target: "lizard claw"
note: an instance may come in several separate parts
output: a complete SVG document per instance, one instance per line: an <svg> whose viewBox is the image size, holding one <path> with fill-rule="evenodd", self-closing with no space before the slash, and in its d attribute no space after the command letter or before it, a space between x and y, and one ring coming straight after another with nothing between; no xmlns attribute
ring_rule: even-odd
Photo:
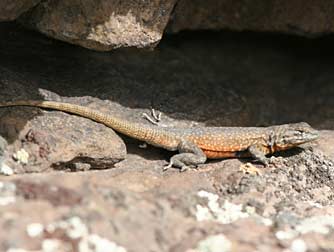
<svg viewBox="0 0 334 252"><path fill-rule="evenodd" d="M180 168L180 172L184 172L190 169L189 168L189 167L185 165Z"/></svg>
<svg viewBox="0 0 334 252"><path fill-rule="evenodd" d="M171 161L169 164L163 167L163 171L167 171L168 169L172 168L173 164Z"/></svg>
<svg viewBox="0 0 334 252"><path fill-rule="evenodd" d="M161 120L161 112L158 113L158 115L153 107L151 110L152 117L158 122L162 121Z"/></svg>
<svg viewBox="0 0 334 252"><path fill-rule="evenodd" d="M159 124L161 120L161 112L160 112L157 114L155 110L155 109L152 108L151 111L151 115L149 115L146 113L142 113L142 116L146 119L151 123L155 125L159 125Z"/></svg>

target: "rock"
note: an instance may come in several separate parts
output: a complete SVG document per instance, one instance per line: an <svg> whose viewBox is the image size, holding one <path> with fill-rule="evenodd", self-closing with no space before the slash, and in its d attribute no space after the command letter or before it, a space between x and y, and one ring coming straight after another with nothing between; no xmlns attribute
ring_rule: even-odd
<svg viewBox="0 0 334 252"><path fill-rule="evenodd" d="M0 108L0 133L4 138L0 139L0 153L2 165L0 171L1 174L11 175L13 173L26 173L59 170L77 171L93 169L104 169L111 168L117 163L125 158L126 154L126 147L122 139L110 128L85 118L57 111L47 111L36 108L18 107L14 108ZM1 75L0 79L0 89L4 91L0 94L0 100L8 100L15 95L16 99L40 99L41 95L46 98L60 101L62 98L58 95L52 92L45 90L41 90L38 97L34 88L26 84L27 80L7 69L0 68ZM90 106L105 113L109 113L116 108L97 99L87 96L78 98L63 98L64 102L75 103ZM1 152L6 144L6 139L8 143L6 149L2 156ZM10 79L11 84L5 87L5 83Z"/></svg>
<svg viewBox="0 0 334 252"><path fill-rule="evenodd" d="M299 0L268 1L264 0L256 1L246 1L240 0L232 1L226 1L210 0L206 1L196 0L180 0L176 6L169 27L170 31L177 32L183 30L200 30L211 29L215 30L224 29L242 31L246 30L259 31L282 32L310 36L333 32L333 26L328 24L332 24L334 3L329 0L322 0L315 2L311 0L307 0L303 1Z"/></svg>
<svg viewBox="0 0 334 252"><path fill-rule="evenodd" d="M39 31L51 37L92 49L106 51L116 48L123 47L152 47L160 41L176 0L132 1L97 1L87 0L83 1L75 0L62 0L58 1L45 1L39 5L21 19L21 23L29 25Z"/></svg>
<svg viewBox="0 0 334 252"><path fill-rule="evenodd" d="M154 251L190 252L199 249L214 249L211 244L231 244L232 251L302 251L333 251L334 232L325 233L334 222L334 167L333 156L334 74L331 53L331 39L309 41L263 35L205 33L201 38L187 34L170 39L154 52L120 50L112 53L96 53L89 50L77 50L71 46L53 41L25 30L10 32L0 28L0 101L19 99L44 99L69 102L91 107L99 111L138 122L150 124L141 115L152 107L162 112L162 121L171 127L210 126L239 126L264 125L305 120L320 131L320 140L297 149L276 154L282 158L267 168L253 161L253 170L262 172L243 172L240 167L247 159L232 159L209 161L197 169L181 173L176 169L161 171L173 153L149 146L145 149L137 148L140 142L121 136L126 143L128 152L124 161L114 164L114 169L86 171L105 161L112 167L114 158L125 156L125 146L118 136L109 128L84 118L50 110L18 107L0 109L0 134L8 140L8 146L4 154L6 164L22 174L0 178L0 251L39 251L51 247L58 251L86 251L87 246L92 250L106 246L131 252ZM24 157L27 164L19 163L11 157L21 149ZM68 169L74 172L55 171L51 168Z"/></svg>
<svg viewBox="0 0 334 252"><path fill-rule="evenodd" d="M3 160L4 158L5 149L6 149L8 144L6 140L0 135L0 173L1 175L5 175L10 176L8 175L13 175L14 173L13 169L6 164Z"/></svg>
<svg viewBox="0 0 334 252"><path fill-rule="evenodd" d="M14 20L22 14L39 3L42 0L1 0L0 3L0 21L9 21Z"/></svg>
<svg viewBox="0 0 334 252"><path fill-rule="evenodd" d="M23 25L30 27L50 37L95 50L106 51L122 47L154 47L161 39L165 29L168 23L168 31L175 33L184 30L219 30L224 29L240 31L250 30L255 31L281 32L306 36L315 36L326 33L330 33L334 31L331 25L333 14L334 3L329 0L320 0L316 2L309 0L304 1L298 0L284 0L279 2L273 1L245 1L241 0L229 1L210 0L206 1L194 0L178 0L127 1L105 0L99 1L87 0L83 1L75 0L44 1L36 0L29 0L13 1L5 0L0 3L0 21L14 20L18 18Z"/></svg>
<svg viewBox="0 0 334 252"><path fill-rule="evenodd" d="M1 160L0 161L0 174L2 175L9 176L14 174L14 170Z"/></svg>
<svg viewBox="0 0 334 252"><path fill-rule="evenodd" d="M126 148L124 143L118 135L111 129L101 124L92 121L88 119L75 116L60 112L53 111L37 117L31 117L31 112L37 109L17 108L10 110L2 119L0 126L5 132L10 132L5 129L16 129L13 131L19 133L15 136L9 136L8 139L15 139L11 145L7 149L5 163L14 169L16 173L27 172L38 172L52 168L59 170L68 170L72 171L94 169L104 169L113 167L114 164L125 158L126 152Z"/></svg>
<svg viewBox="0 0 334 252"><path fill-rule="evenodd" d="M320 137L317 141L317 148L318 148L331 159L334 160L334 132L331 130L322 130L321 133Z"/></svg>
<svg viewBox="0 0 334 252"><path fill-rule="evenodd" d="M7 142L0 134L0 161L2 156L3 156L5 149L7 146Z"/></svg>

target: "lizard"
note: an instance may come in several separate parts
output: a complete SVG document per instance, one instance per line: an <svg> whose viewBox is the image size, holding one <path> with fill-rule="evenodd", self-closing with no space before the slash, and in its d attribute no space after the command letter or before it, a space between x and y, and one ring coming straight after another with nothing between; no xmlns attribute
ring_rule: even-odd
<svg viewBox="0 0 334 252"><path fill-rule="evenodd" d="M312 128L308 123L304 122L286 124L263 127L177 127L162 127L140 123L133 122L112 116L87 107L70 103L52 101L32 100L21 100L19 101L0 102L0 107L25 106L44 108L61 111L81 116L103 124L118 132L151 145L165 149L169 151L177 151L179 152L171 157L169 163L164 169L172 167L180 168L182 172L190 167L196 167L201 164L204 164L208 159L231 158L238 158L251 157L263 164L267 166L271 160L265 156L272 153L289 149L314 140L318 138L318 131Z"/></svg>

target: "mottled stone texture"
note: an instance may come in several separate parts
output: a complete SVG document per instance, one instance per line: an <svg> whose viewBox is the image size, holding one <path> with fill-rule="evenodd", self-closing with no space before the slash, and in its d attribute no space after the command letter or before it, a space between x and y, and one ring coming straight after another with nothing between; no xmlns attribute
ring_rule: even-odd
<svg viewBox="0 0 334 252"><path fill-rule="evenodd" d="M0 3L0 21L7 21L14 20L23 13L31 8L41 1L39 0L1 0Z"/></svg>
<svg viewBox="0 0 334 252"><path fill-rule="evenodd" d="M91 107L107 114L135 122L149 123L141 117L143 112L149 113L151 107L162 113L162 123L170 127L213 126L260 126L290 122L305 121L320 131L321 137L314 143L280 154L268 168L255 162L246 170L247 159L232 159L209 161L198 169L181 173L176 169L161 171L173 153L149 146L139 149L140 142L116 134L109 128L81 117L51 110L18 107L0 109L0 135L6 139L0 146L4 152L3 163L18 173L8 177L0 175L0 252L45 251L52 246L54 252L123 251L114 247L121 246L128 252L190 252L217 251L210 247L206 250L197 249L217 237L226 237L210 244L230 244L228 249L218 251L299 252L334 251L334 198L334 50L332 37L316 40L264 34L207 33L170 36L161 43L158 50L116 50L112 53L98 53L51 40L35 33L2 23L0 29L0 100L31 99L59 100ZM24 151L30 155L25 165L15 157Z"/></svg>
<svg viewBox="0 0 334 252"><path fill-rule="evenodd" d="M333 32L333 18L334 2L327 0L320 0L316 1L308 0L285 0L277 1L257 0L253 1L243 0L209 0L205 1L197 0L179 0L175 9L169 26L170 30L175 32L186 29L198 30L199 29L219 29L244 30L265 31L291 33L310 36L321 33Z"/></svg>
<svg viewBox="0 0 334 252"><path fill-rule="evenodd" d="M296 34L309 37L334 32L333 24L334 2L329 0L285 0L279 1L271 0L256 0L252 1L242 0L153 0L149 1L135 0L128 1L106 0L62 0L52 1L29 0L11 1L5 0L0 2L0 21L15 20L18 16L22 25L28 26L48 36L77 45L96 50L106 51L122 47L154 47L161 39L167 26L169 32L178 32L182 30L218 30L225 29L241 31L245 30L277 32Z"/></svg>
<svg viewBox="0 0 334 252"><path fill-rule="evenodd" d="M175 0L171 0L167 1L163 0L143 1L139 0L125 1L121 1L113 0L109 1L77 0L62 0L58 1L46 1L40 4L21 20L24 24L29 23L32 27L49 36L71 43L78 44L85 47L97 50L109 50L120 47L151 47L160 41L174 5Z"/></svg>

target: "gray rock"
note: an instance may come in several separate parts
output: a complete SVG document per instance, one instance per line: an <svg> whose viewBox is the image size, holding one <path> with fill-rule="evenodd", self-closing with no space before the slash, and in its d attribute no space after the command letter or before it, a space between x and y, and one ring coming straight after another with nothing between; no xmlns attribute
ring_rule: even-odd
<svg viewBox="0 0 334 252"><path fill-rule="evenodd" d="M57 1L45 1L39 5L21 19L21 23L25 25L29 24L33 28L51 37L88 48L96 50L108 51L114 48L125 47L151 47L157 44L161 39L176 0L130 1L96 1L61 0Z"/></svg>
<svg viewBox="0 0 334 252"><path fill-rule="evenodd" d="M2 158L5 150L7 146L7 142L6 139L4 139L0 134L0 162Z"/></svg>

